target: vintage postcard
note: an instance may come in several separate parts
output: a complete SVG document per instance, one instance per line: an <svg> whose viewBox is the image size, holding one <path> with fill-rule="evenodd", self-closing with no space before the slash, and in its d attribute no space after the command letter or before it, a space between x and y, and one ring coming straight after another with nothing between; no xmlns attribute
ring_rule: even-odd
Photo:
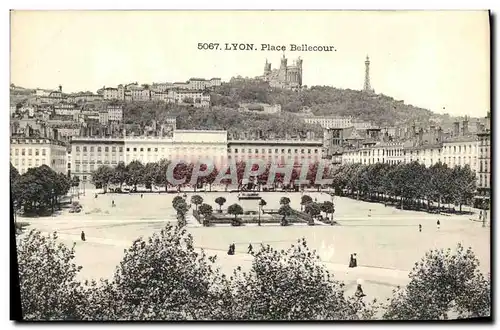
<svg viewBox="0 0 500 330"><path fill-rule="evenodd" d="M491 319L491 229L490 12L486 11L12 11L11 15L10 76L10 176L12 235L13 294L20 303L11 305L12 320L166 321L221 320L227 321L380 320L408 320Z"/></svg>

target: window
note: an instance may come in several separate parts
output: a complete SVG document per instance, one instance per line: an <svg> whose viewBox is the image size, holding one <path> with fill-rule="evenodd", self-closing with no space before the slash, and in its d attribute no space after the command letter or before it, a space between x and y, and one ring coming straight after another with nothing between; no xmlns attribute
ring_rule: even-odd
<svg viewBox="0 0 500 330"><path fill-rule="evenodd" d="M28 155L31 156L32 154L32 150L30 149L28 149Z"/></svg>
<svg viewBox="0 0 500 330"><path fill-rule="evenodd" d="M241 149L241 153L245 153L245 149Z"/></svg>
<svg viewBox="0 0 500 330"><path fill-rule="evenodd" d="M268 149L268 153L272 153L272 149Z"/></svg>
<svg viewBox="0 0 500 330"><path fill-rule="evenodd" d="M137 150L137 148L133 148L133 151L136 152Z"/></svg>
<svg viewBox="0 0 500 330"><path fill-rule="evenodd" d="M116 148L114 145L112 148L112 152L116 152Z"/></svg>
<svg viewBox="0 0 500 330"><path fill-rule="evenodd" d="M250 149L249 148L248 153L252 153L252 150Z"/></svg>
<svg viewBox="0 0 500 330"><path fill-rule="evenodd" d="M265 149L261 149L261 153L264 154L265 153Z"/></svg>
<svg viewBox="0 0 500 330"><path fill-rule="evenodd" d="M281 153L285 153L285 149L281 149Z"/></svg>
<svg viewBox="0 0 500 330"><path fill-rule="evenodd" d="M147 148L147 152L151 152L151 148Z"/></svg>
<svg viewBox="0 0 500 330"><path fill-rule="evenodd" d="M126 148L126 151L129 152L130 150L130 148Z"/></svg>
<svg viewBox="0 0 500 330"><path fill-rule="evenodd" d="M235 153L238 153L238 149L236 147L234 150Z"/></svg>
<svg viewBox="0 0 500 330"><path fill-rule="evenodd" d="M78 146L76 146L76 152L80 152L80 147Z"/></svg>
<svg viewBox="0 0 500 330"><path fill-rule="evenodd" d="M119 152L123 152L123 147L119 147ZM127 150L128 152L128 147Z"/></svg>
<svg viewBox="0 0 500 330"><path fill-rule="evenodd" d="M318 149L314 149L314 153L317 154L318 153Z"/></svg>
<svg viewBox="0 0 500 330"><path fill-rule="evenodd" d="M18 156L19 154L19 149L16 148L15 151L15 155ZM44 149L43 148L43 150L44 150Z"/></svg>
<svg viewBox="0 0 500 330"><path fill-rule="evenodd" d="M94 148L92 145L90 148L90 152L94 152ZM99 149L99 151L100 151L100 150Z"/></svg>
<svg viewBox="0 0 500 330"><path fill-rule="evenodd" d="M255 149L255 153L258 153L258 149Z"/></svg>
<svg viewBox="0 0 500 330"><path fill-rule="evenodd" d="M291 152L291 149L288 149L288 154L292 153Z"/></svg>
<svg viewBox="0 0 500 330"><path fill-rule="evenodd" d="M297 153L298 153L298 149L295 149L294 152Z"/></svg>
<svg viewBox="0 0 500 330"><path fill-rule="evenodd" d="M308 154L311 154L311 149L308 149Z"/></svg>
<svg viewBox="0 0 500 330"><path fill-rule="evenodd" d="M109 147L106 146L105 148L105 152L108 152L109 151Z"/></svg>
<svg viewBox="0 0 500 330"><path fill-rule="evenodd" d="M35 156L39 156L39 149L35 149Z"/></svg>
<svg viewBox="0 0 500 330"><path fill-rule="evenodd" d="M154 152L158 152L158 148L154 148Z"/></svg>
<svg viewBox="0 0 500 330"><path fill-rule="evenodd" d="M83 146L83 152L87 152L87 147L85 146Z"/></svg>
<svg viewBox="0 0 500 330"><path fill-rule="evenodd" d="M275 149L275 153L278 153L280 151L277 149Z"/></svg>
<svg viewBox="0 0 500 330"><path fill-rule="evenodd" d="M301 154L304 154L304 149L301 149Z"/></svg>

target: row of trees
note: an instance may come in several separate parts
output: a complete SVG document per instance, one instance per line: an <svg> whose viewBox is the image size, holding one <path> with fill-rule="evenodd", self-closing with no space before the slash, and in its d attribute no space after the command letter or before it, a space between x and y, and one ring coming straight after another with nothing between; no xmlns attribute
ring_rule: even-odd
<svg viewBox="0 0 500 330"><path fill-rule="evenodd" d="M33 230L20 239L17 252L23 319L28 320L352 320L381 318L385 319L430 320L490 316L491 300L490 278L485 279L478 269L478 261L473 252L459 245L456 251L432 250L416 263L407 286L395 291L393 297L384 304L361 297L347 295L343 284L319 262L316 251L309 248L305 240L301 239L287 249L279 251L269 246L262 246L254 252L251 268L244 272L239 266L231 276L224 276L216 265L216 257L194 250L192 237L181 227L167 225L165 229L149 238L138 238L127 250L111 279L81 283L77 278L82 267L74 264L75 250L59 243L56 234L45 236Z"/></svg>
<svg viewBox="0 0 500 330"><path fill-rule="evenodd" d="M453 203L462 206L463 204L470 205L476 189L476 178L475 174L468 165L449 168L446 164L438 163L428 167L417 162L393 165L385 163L379 163L367 165L361 164L349 164L340 166L332 171L333 185L339 194L345 191L348 195L372 200L399 201L401 205L410 204L419 207L424 206L422 201L426 201L427 209L435 202L439 207L443 204Z"/></svg>
<svg viewBox="0 0 500 330"><path fill-rule="evenodd" d="M153 162L144 164L137 160L133 161L126 166L122 161L115 167L104 165L97 168L92 175L92 183L97 187L101 187L106 191L110 184L121 187L125 184L132 186L136 191L138 185L143 185L148 189L152 190L154 186L162 187L167 191L168 187L172 187L171 183L167 181L167 169L171 161L164 159L157 162ZM180 179L185 178L185 184L190 184L194 168L197 164L189 163L191 164L178 164L175 168L173 172L174 179ZM195 187L201 185L209 185L209 189L216 179L220 169L216 168L208 176L198 177ZM319 167L319 163L313 163L309 165L306 179L311 182L315 181L317 171ZM246 163L241 161L236 163L236 168L238 183L241 184L244 176ZM265 184L268 180L271 165L267 164L265 171L257 177L257 182ZM291 175L291 182L299 179L301 167L297 166L293 168ZM281 173L276 173L274 183L284 183L285 176ZM200 168L202 171L207 169L207 164L202 164ZM221 184L229 184L229 180L224 179ZM323 175L326 177L329 171L325 168ZM254 165L251 170L257 170L258 166ZM229 174L230 170L228 168L225 174Z"/></svg>
<svg viewBox="0 0 500 330"><path fill-rule="evenodd" d="M61 198L66 195L72 186L78 185L78 182L69 178L64 174L56 172L46 165L38 167L30 168L21 176L14 166L10 164L11 197L16 211L21 210L27 215L42 215L52 213L57 209L60 208Z"/></svg>

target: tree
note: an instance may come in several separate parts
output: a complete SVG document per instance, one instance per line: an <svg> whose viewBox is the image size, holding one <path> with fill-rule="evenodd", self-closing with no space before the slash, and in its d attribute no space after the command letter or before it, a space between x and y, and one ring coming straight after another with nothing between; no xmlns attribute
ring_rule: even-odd
<svg viewBox="0 0 500 330"><path fill-rule="evenodd" d="M215 203L219 205L219 212L222 212L221 208L222 206L226 201L227 200L223 197L218 197L215 199Z"/></svg>
<svg viewBox="0 0 500 330"><path fill-rule="evenodd" d="M208 226L210 223L210 217L211 217L213 213L213 209L212 206L204 203L200 205L199 211L200 215L201 213L204 217L203 225Z"/></svg>
<svg viewBox="0 0 500 330"><path fill-rule="evenodd" d="M185 201L183 197L179 196L175 196L172 201L172 205L175 210L177 208L177 204L181 203L181 202L185 203Z"/></svg>
<svg viewBox="0 0 500 330"><path fill-rule="evenodd" d="M10 181L11 185L17 181L19 179L20 175L16 168L10 162Z"/></svg>
<svg viewBox="0 0 500 330"><path fill-rule="evenodd" d="M309 214L313 218L317 216L321 213L321 208L319 204L314 202L311 202L305 206L305 212Z"/></svg>
<svg viewBox="0 0 500 330"><path fill-rule="evenodd" d="M427 320L440 320L458 317L462 318L490 316L491 310L491 294L490 279L486 280L478 268L479 262L470 247L466 250L459 243L456 251L438 249L429 251L415 266L409 275L411 281L405 288L394 291L394 296L387 307L384 315L384 319Z"/></svg>
<svg viewBox="0 0 500 330"><path fill-rule="evenodd" d="M156 169L153 180L155 185L165 187L165 191L168 191L168 183L166 174L169 165L169 161L164 159L161 159L157 164Z"/></svg>
<svg viewBox="0 0 500 330"><path fill-rule="evenodd" d="M290 206L287 204L283 204L278 211L278 215L279 214L283 216L281 223L282 226L287 226L288 224L288 222L286 218L292 214L292 210Z"/></svg>
<svg viewBox="0 0 500 330"><path fill-rule="evenodd" d="M134 186L134 191L137 191L137 185L144 181L144 166L140 161L136 160L133 161L127 165L127 171L128 175L127 180L127 184L130 185Z"/></svg>
<svg viewBox="0 0 500 330"><path fill-rule="evenodd" d="M19 208L20 207L19 202L19 196L20 192L18 187L19 183L20 175L16 168L10 162L10 178L11 196L14 206L14 212L16 212Z"/></svg>
<svg viewBox="0 0 500 330"><path fill-rule="evenodd" d="M328 216L328 214L331 214L331 220L332 220L331 224L333 224L333 214L335 211L334 205L333 203L329 201L325 201L320 205L322 213L323 212L325 212L325 215Z"/></svg>
<svg viewBox="0 0 500 330"><path fill-rule="evenodd" d="M186 219L185 217L187 213L188 209L188 207L185 201L183 200L177 202L174 207L176 209L177 213L177 217L179 225L180 226L182 227L186 225Z"/></svg>
<svg viewBox="0 0 500 330"><path fill-rule="evenodd" d="M113 184L118 184L120 188L120 190L123 185L128 179L129 175L128 170L128 168L121 160L114 169L114 172L110 182Z"/></svg>
<svg viewBox="0 0 500 330"><path fill-rule="evenodd" d="M243 214L243 209L240 205L235 203L235 204L230 205L228 208L228 214L231 214L235 216L234 220L233 221L233 225L237 225L238 224L237 215Z"/></svg>
<svg viewBox="0 0 500 330"><path fill-rule="evenodd" d="M81 319L85 301L82 292L82 288L76 277L82 267L74 264L75 253L74 246L70 249L63 244L57 242L57 233L44 236L38 231L33 230L20 240L17 247L17 254L22 311L24 320L76 320Z"/></svg>
<svg viewBox="0 0 500 330"><path fill-rule="evenodd" d="M263 320L267 321L290 320L356 320L373 317L374 311L370 306L357 299L344 296L344 284L335 280L333 275L320 263L316 251L311 251L304 239L300 239L297 243L285 250L278 251L267 245L254 254L251 271L245 273L240 269L236 270L231 282L232 289L227 300L232 303L226 304L228 311L224 318L236 320Z"/></svg>
<svg viewBox="0 0 500 330"><path fill-rule="evenodd" d="M303 208L303 206L313 201L313 199L308 195L303 195L301 198L301 211Z"/></svg>
<svg viewBox="0 0 500 330"><path fill-rule="evenodd" d="M100 317L105 320L199 320L216 319L215 311L218 306L221 276L214 264L215 257L207 257L203 251L199 253L194 249L192 236L187 233L185 229L175 226L167 225L165 229L147 239L140 238L133 242L132 246L127 250L114 275L113 280L97 300L101 306L106 306L106 313Z"/></svg>
<svg viewBox="0 0 500 330"><path fill-rule="evenodd" d="M197 211L198 209L198 205L201 205L203 202L203 198L201 196L197 195L193 195L191 198L191 204L192 202L195 206Z"/></svg>
<svg viewBox="0 0 500 330"><path fill-rule="evenodd" d="M156 168L159 166L158 163L152 162L151 163L147 163L144 168L144 173L143 178L142 176L143 182L141 182L145 185L146 189L150 189L152 192L153 184L155 182L155 178L157 174L158 169ZM166 172L164 172L164 175L166 175Z"/></svg>
<svg viewBox="0 0 500 330"><path fill-rule="evenodd" d="M286 197L281 197L280 201L280 205L289 205L290 203L290 198Z"/></svg>
<svg viewBox="0 0 500 330"><path fill-rule="evenodd" d="M104 192L108 191L107 190L108 185L111 181L113 177L114 173L114 170L110 167L105 165L97 167L97 170L92 173L91 182L97 187L95 188L100 188L102 187Z"/></svg>
<svg viewBox="0 0 500 330"><path fill-rule="evenodd" d="M59 206L59 199L68 193L70 186L70 182L69 178L61 173L58 174L45 164L39 167L31 168L18 179L16 184L17 206L23 209L26 214L33 214L40 215L45 213L50 207L52 214L56 206Z"/></svg>

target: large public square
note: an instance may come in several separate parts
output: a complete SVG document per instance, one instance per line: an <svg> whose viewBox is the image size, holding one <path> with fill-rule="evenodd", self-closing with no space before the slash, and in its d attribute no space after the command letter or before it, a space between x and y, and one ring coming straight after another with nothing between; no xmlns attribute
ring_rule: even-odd
<svg viewBox="0 0 500 330"><path fill-rule="evenodd" d="M194 237L194 246L205 250L208 255L217 255L217 262L223 272L230 273L238 266L247 269L251 266L252 256L246 252L250 242L256 250L262 244L268 244L278 249L286 248L304 236L312 249L318 250L321 260L336 278L345 282L348 293L354 293L357 281L362 279L364 291L369 298L385 299L389 297L393 289L408 282L408 273L417 261L421 259L428 250L434 248L455 248L458 242L467 247L471 246L480 261L480 269L485 274L490 271L490 228L477 221L477 210L472 209L473 215L445 215L403 210L377 203L370 203L342 197L334 197L336 226L309 226L300 224L284 227L275 224L234 227L227 225L219 225L211 227L202 227L189 212L187 229ZM55 216L32 219L19 217L18 221L31 223L27 230L35 228L45 233L57 231L60 240L69 245L76 243L76 255L75 262L83 267L79 275L81 279L111 278L126 249L140 236L147 237L163 228L167 222L177 222L172 200L177 194L153 193L117 194L111 193L94 195L100 191L88 189L78 200L83 207L82 213L69 213L67 209ZM278 209L281 196L290 197L292 209L300 209L301 193L263 192L260 196L267 201L267 209ZM227 200L223 208L238 202L237 193L221 192L199 192L205 203L210 204L215 210L220 207L214 202L217 197L224 196ZM333 199L328 194L316 192L305 192L319 202ZM358 267L351 269L347 267L350 253L357 253ZM227 255L227 248L232 242L236 247L236 255ZM84 230L86 237L85 243L80 240L80 234ZM187 192L188 203L194 193ZM442 224L439 230L436 225L437 219ZM418 224L422 224L422 233L418 229ZM111 207L113 200L117 207Z"/></svg>

